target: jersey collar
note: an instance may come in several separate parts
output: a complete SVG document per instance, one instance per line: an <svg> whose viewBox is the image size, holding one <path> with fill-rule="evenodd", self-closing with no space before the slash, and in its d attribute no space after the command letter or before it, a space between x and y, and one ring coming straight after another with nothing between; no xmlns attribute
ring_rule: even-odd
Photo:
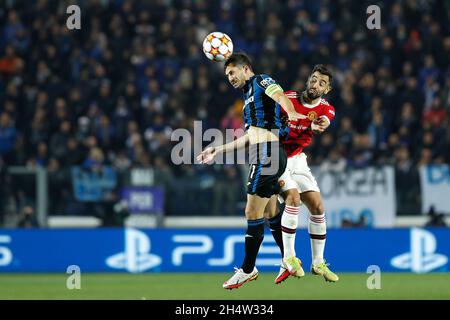
<svg viewBox="0 0 450 320"><path fill-rule="evenodd" d="M249 86L254 79L255 79L257 75L256 74L247 80L242 88L243 92L246 92L247 91Z"/></svg>
<svg viewBox="0 0 450 320"><path fill-rule="evenodd" d="M251 82L255 79L257 75L256 74L254 75L247 80L246 83L246 84Z"/></svg>
<svg viewBox="0 0 450 320"><path fill-rule="evenodd" d="M314 108L318 106L321 102L322 99L321 98L314 104L309 104L304 101L303 97L303 93L301 93L300 97L300 101L303 106L307 108Z"/></svg>

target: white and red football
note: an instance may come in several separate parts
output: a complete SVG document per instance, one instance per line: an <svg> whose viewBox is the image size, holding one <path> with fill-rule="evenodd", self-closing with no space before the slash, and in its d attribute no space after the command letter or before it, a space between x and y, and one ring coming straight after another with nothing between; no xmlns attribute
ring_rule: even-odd
<svg viewBox="0 0 450 320"><path fill-rule="evenodd" d="M203 42L203 51L208 59L217 62L221 62L226 60L233 52L233 44L231 38L227 34L220 32L213 32L206 36Z"/></svg>

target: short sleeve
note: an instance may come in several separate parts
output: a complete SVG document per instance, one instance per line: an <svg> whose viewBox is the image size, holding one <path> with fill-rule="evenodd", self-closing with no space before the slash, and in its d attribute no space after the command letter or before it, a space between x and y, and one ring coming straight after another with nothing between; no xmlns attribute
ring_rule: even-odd
<svg viewBox="0 0 450 320"><path fill-rule="evenodd" d="M324 109L324 114L323 114L329 121L331 123L335 116L335 110L333 106L329 105L327 105Z"/></svg>
<svg viewBox="0 0 450 320"><path fill-rule="evenodd" d="M258 75L256 81L259 87L260 87L264 90L265 94L269 96L270 97L275 93L280 91L283 92L283 90L281 87L274 79L267 75Z"/></svg>

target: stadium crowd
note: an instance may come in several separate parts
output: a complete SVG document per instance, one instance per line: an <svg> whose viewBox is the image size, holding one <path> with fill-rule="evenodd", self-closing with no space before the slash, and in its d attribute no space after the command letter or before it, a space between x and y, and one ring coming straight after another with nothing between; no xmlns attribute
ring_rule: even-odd
<svg viewBox="0 0 450 320"><path fill-rule="evenodd" d="M163 183L170 198L167 214L190 209L201 202L198 196L186 205L187 194L204 187L203 196L213 200L213 214L240 214L235 205L244 195L242 172L239 166L175 166L171 160L171 133L178 128L193 130L194 120L201 120L203 128L241 128L241 96L227 83L220 64L207 60L202 51L202 40L211 31L223 31L233 39L235 50L243 50L252 57L256 72L271 74L286 89L303 90L308 75L314 64L324 63L334 71L333 91L326 98L336 107L336 118L327 132L316 138L308 150L310 164L334 170L389 164L396 165L397 187L401 191L399 212L413 212L418 204L417 190L405 188L418 183L417 165L450 162L450 2L437 0L373 1L324 0L316 1L227 0L223 1L158 0L150 1L124 0L79 0L81 11L81 30L69 30L66 25L68 1L36 0L10 0L0 7L0 177L1 181L0 208L29 205L22 189L7 172L6 167L14 165L47 167L50 179L51 213L70 214L69 204L74 203L69 167L77 165L92 169L106 164L125 174L132 168L151 168L159 175L155 182ZM366 7L375 3L381 7L381 29L368 30ZM212 214L210 204L196 211ZM178 195L186 197L180 206L174 199Z"/></svg>

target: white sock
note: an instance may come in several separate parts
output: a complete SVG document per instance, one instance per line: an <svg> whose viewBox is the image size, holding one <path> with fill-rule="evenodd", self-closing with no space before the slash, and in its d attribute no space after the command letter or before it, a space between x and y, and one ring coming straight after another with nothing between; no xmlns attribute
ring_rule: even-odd
<svg viewBox="0 0 450 320"><path fill-rule="evenodd" d="M316 265L321 263L325 260L323 258L326 239L326 226L325 215L324 213L321 215L310 215L308 227L308 231L310 235L312 258L313 264Z"/></svg>
<svg viewBox="0 0 450 320"><path fill-rule="evenodd" d="M296 255L295 250L295 240L298 223L298 219L299 207L287 206L286 204L281 220L281 225L283 242L284 254L284 258L290 257Z"/></svg>

